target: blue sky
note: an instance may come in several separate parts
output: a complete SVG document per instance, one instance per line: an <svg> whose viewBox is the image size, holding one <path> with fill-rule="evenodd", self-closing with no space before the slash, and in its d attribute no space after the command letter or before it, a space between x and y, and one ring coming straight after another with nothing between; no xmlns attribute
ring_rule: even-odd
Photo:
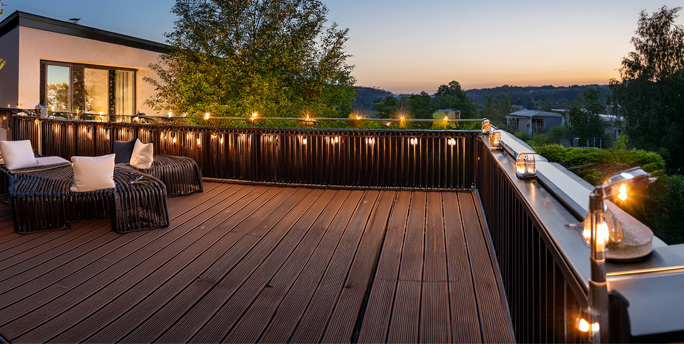
<svg viewBox="0 0 684 344"><path fill-rule="evenodd" d="M350 40L347 46L359 85L381 87L397 93L434 92L439 85L456 79L466 88L491 87L506 84L523 85L608 83L609 79L617 77L620 60L633 48L629 42L635 30L640 9L652 12L664 5L672 7L683 4L668 0L576 0L572 1L492 0L488 1L424 0L323 0L330 10L328 19L350 29ZM174 0L59 0L5 0L5 14L20 10L63 20L75 17L82 18L80 24L162 42L164 33L172 30L174 17L170 12ZM680 17L678 23L684 25L684 18Z"/></svg>

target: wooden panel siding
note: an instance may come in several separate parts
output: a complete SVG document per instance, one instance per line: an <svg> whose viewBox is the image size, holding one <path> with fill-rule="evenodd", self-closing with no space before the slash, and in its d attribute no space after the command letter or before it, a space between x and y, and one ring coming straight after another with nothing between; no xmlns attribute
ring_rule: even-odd
<svg viewBox="0 0 684 344"><path fill-rule="evenodd" d="M358 190L263 186L207 182L203 193L169 199L170 228L124 234L113 233L105 220L75 222L68 230L24 235L13 233L10 208L0 205L0 336L13 343L36 342L203 342L411 342L514 342L501 290L499 276L489 252L491 247L473 191Z"/></svg>

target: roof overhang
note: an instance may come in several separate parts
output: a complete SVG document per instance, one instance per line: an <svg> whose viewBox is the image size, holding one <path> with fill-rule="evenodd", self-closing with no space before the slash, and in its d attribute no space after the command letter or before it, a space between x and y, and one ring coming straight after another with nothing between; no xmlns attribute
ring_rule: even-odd
<svg viewBox="0 0 684 344"><path fill-rule="evenodd" d="M162 53L168 52L169 46L165 44L121 34L49 18L29 13L16 11L0 23L0 36L4 35L19 26L84 38L146 50Z"/></svg>

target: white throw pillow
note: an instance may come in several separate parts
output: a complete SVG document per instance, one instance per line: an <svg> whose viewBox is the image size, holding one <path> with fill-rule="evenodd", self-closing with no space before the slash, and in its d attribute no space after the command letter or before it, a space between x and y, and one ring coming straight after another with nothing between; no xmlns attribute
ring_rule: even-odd
<svg viewBox="0 0 684 344"><path fill-rule="evenodd" d="M153 156L154 152L153 147L153 143L144 144L138 139L137 139L134 146L130 161L130 165L138 169L150 169L152 166L154 160Z"/></svg>
<svg viewBox="0 0 684 344"><path fill-rule="evenodd" d="M115 154L96 157L85 157L75 156L71 158L73 164L74 178L74 184L71 188L71 192L86 192L104 189L110 189L115 187L113 176L115 163Z"/></svg>
<svg viewBox="0 0 684 344"><path fill-rule="evenodd" d="M36 160L29 140L24 140L22 141L0 141L0 147L6 168L10 170L33 167L39 166Z"/></svg>

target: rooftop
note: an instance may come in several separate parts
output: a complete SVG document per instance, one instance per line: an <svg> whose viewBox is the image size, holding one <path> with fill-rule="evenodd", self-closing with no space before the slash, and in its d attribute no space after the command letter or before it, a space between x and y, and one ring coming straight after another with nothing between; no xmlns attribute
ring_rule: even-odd
<svg viewBox="0 0 684 344"><path fill-rule="evenodd" d="M514 117L552 117L561 118L564 116L563 115L559 113L542 111L534 110L530 110L524 109L526 110L522 110L511 113L507 116Z"/></svg>
<svg viewBox="0 0 684 344"><path fill-rule="evenodd" d="M108 31L76 24L20 11L15 11L0 23L0 37L19 26L84 38L136 48L158 52L162 53L167 51L168 46L165 44Z"/></svg>

